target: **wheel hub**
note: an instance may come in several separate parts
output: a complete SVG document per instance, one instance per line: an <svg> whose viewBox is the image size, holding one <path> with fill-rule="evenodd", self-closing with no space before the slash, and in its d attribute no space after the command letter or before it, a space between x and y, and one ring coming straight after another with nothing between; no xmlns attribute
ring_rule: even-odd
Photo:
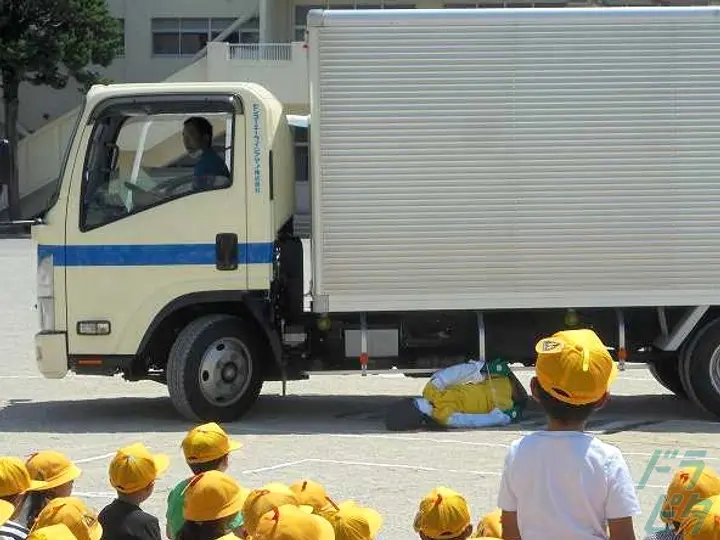
<svg viewBox="0 0 720 540"><path fill-rule="evenodd" d="M238 375L238 369L234 364L228 363L222 369L221 375L223 382L227 383L231 383Z"/></svg>
<svg viewBox="0 0 720 540"><path fill-rule="evenodd" d="M200 388L203 395L209 402L216 406L227 407L232 405L242 398L250 383L252 376L252 365L249 352L241 340L231 337L225 337L214 342L207 348L202 358L198 375Z"/></svg>

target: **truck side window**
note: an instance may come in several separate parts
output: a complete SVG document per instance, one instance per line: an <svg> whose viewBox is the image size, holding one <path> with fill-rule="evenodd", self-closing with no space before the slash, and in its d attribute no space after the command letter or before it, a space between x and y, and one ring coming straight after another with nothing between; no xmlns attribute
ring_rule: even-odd
<svg viewBox="0 0 720 540"><path fill-rule="evenodd" d="M168 114L126 115L116 111L96 122L87 153L83 179L80 227L84 232L167 203L208 190L226 189L232 185L232 142L233 115L229 113Z"/></svg>

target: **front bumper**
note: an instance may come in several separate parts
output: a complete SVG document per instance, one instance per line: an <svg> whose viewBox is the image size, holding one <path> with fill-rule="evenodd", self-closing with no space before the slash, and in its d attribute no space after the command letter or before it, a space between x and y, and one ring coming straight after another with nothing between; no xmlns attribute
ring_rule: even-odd
<svg viewBox="0 0 720 540"><path fill-rule="evenodd" d="M67 349L67 336L65 332L41 332L35 335L36 360L37 366L40 372L45 378L52 379L61 379L65 377L69 371Z"/></svg>

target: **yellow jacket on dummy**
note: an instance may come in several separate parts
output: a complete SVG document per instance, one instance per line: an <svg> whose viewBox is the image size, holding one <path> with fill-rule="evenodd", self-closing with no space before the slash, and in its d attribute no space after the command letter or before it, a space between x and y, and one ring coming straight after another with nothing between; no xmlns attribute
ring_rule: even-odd
<svg viewBox="0 0 720 540"><path fill-rule="evenodd" d="M517 414L516 406L528 396L505 364L489 366L483 361L471 361L466 363L451 366L436 373L424 388L423 398L416 398L416 405L423 414L431 417L441 424L448 427L483 427L509 424Z"/></svg>

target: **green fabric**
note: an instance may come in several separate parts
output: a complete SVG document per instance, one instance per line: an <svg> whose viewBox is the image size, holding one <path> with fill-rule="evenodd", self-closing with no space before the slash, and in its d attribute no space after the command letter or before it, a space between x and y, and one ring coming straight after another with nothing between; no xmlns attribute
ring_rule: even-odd
<svg viewBox="0 0 720 540"><path fill-rule="evenodd" d="M508 377L510 376L511 372L508 362L507 362L499 358L488 362L488 371L494 375L498 375ZM526 405L526 401L515 403L512 408L502 411L510 417L512 422L520 421L522 413Z"/></svg>
<svg viewBox="0 0 720 540"><path fill-rule="evenodd" d="M511 370L508 363L501 359L495 359L487 363L487 368L489 373L493 375L500 376L509 377Z"/></svg>
<svg viewBox="0 0 720 540"><path fill-rule="evenodd" d="M175 539L181 528L184 522L183 511L185 497L183 492L191 479L187 478L175 486L168 496L166 518L171 535L171 539ZM234 530L243 526L244 522L243 515L239 512L230 523L230 528Z"/></svg>

